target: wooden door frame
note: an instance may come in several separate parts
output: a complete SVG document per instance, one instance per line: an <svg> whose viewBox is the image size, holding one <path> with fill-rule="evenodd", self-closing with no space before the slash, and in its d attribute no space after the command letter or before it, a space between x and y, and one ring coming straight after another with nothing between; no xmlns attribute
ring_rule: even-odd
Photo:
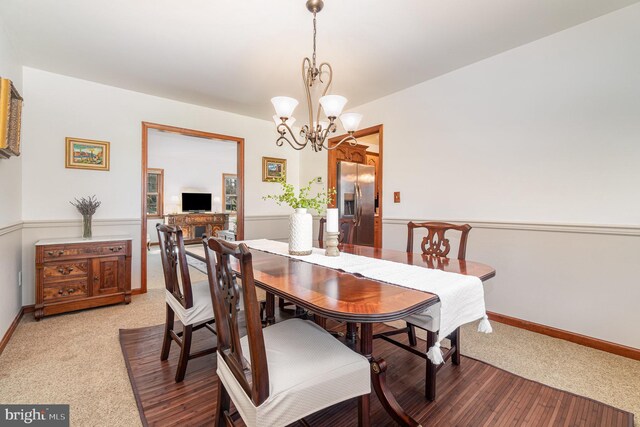
<svg viewBox="0 0 640 427"><path fill-rule="evenodd" d="M132 290L133 294L147 293L147 248L146 244L147 234L147 212L146 196L148 161L148 136L150 129L172 133L187 136L209 139L225 140L237 143L237 160L236 173L238 177L237 218L237 224L236 233L239 240L244 240L244 138L237 137L202 131L166 125L147 122L142 122L142 159L141 194L141 216L142 220L141 229L141 288Z"/></svg>
<svg viewBox="0 0 640 427"><path fill-rule="evenodd" d="M383 224L382 220L383 216L383 124L379 124L355 132L353 135L356 139L375 134L379 134L379 169L381 186L380 190L379 209L380 227L378 231L379 235L379 239L382 247L382 234ZM328 150L327 175L327 189L337 187L336 177L331 175L331 164L335 161L336 157L335 150ZM348 135L345 134L331 138L328 143L330 147ZM331 206L336 208L336 201L335 198ZM349 144L346 142L342 144Z"/></svg>

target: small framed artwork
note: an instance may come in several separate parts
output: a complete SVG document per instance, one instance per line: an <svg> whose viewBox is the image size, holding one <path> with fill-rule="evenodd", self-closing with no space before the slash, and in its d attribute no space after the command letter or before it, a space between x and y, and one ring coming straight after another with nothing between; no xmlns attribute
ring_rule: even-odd
<svg viewBox="0 0 640 427"><path fill-rule="evenodd" d="M86 169L108 171L110 166L109 151L109 142L66 137L65 164L66 168Z"/></svg>
<svg viewBox="0 0 640 427"><path fill-rule="evenodd" d="M262 157L263 164L262 162L263 182L271 182L282 178L286 178L286 159L273 158L269 157Z"/></svg>
<svg viewBox="0 0 640 427"><path fill-rule="evenodd" d="M21 126L22 98L10 80L2 78L0 81L0 158L7 158L11 156L20 156L20 136Z"/></svg>

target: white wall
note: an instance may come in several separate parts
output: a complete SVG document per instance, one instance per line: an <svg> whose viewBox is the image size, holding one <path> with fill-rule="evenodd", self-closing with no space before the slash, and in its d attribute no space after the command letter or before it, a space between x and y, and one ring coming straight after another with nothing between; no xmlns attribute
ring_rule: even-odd
<svg viewBox="0 0 640 427"><path fill-rule="evenodd" d="M1 227L21 221L21 177L22 157L17 157L13 156L8 159L0 159L0 196L0 227ZM0 77L11 79L19 92L22 94L22 68L10 42L6 35L0 21Z"/></svg>
<svg viewBox="0 0 640 427"><path fill-rule="evenodd" d="M212 208L214 212L222 212L222 173L235 174L237 169L237 143L233 141L212 140L175 134L150 129L148 144L148 167L163 169L164 173L164 214L181 212L181 202L172 202L172 197L180 197L183 192L203 192L212 194ZM147 229L152 242L158 242L155 223L164 223L163 219L154 218L147 221Z"/></svg>
<svg viewBox="0 0 640 427"><path fill-rule="evenodd" d="M134 235L134 247L139 248L141 181L141 122L145 121L245 138L245 214L249 216L287 214L289 209L262 201L262 196L274 191L274 184L261 182L261 156L279 157L288 159L289 181L297 186L298 172L298 152L276 147L274 123L121 89L24 67L25 114L28 118L23 125L23 217L25 221L23 248L23 265L33 266L34 260L33 244L37 239L56 236L60 233L79 235L79 215L68 201L78 196L94 194L103 202L96 215L95 235L126 233ZM111 145L111 168L110 172L64 169L64 144L67 136L109 141ZM34 300L34 285L33 268L25 269L23 293L23 304L31 304ZM132 288L140 286L140 252L136 248L133 259Z"/></svg>
<svg viewBox="0 0 640 427"><path fill-rule="evenodd" d="M640 184L640 72L640 5L635 5L472 65L357 108L366 116L363 127L384 122L384 173L385 215L389 217L413 216L458 219L559 222L598 224L640 224L640 198L634 197ZM393 204L393 191L402 191L402 204Z"/></svg>
<svg viewBox="0 0 640 427"><path fill-rule="evenodd" d="M0 300L0 338L3 336L19 311L21 306L21 291L18 287L18 273L22 268L20 252L21 248L21 201L22 181L21 177L22 157L12 157L8 159L0 159L0 255L0 292L2 296ZM18 59L0 21L0 77L11 79L18 90L22 95L22 69Z"/></svg>
<svg viewBox="0 0 640 427"><path fill-rule="evenodd" d="M384 247L403 249L406 243L406 220L430 219L487 222L471 232L468 257L496 266L497 276L488 287L488 310L640 348L639 315L640 287L634 270L640 251L640 53L640 3L356 108L366 116L362 127L384 123ZM586 228L573 227L571 234L544 223L594 225ZM599 225L630 225L628 232L611 231ZM393 204L393 191L401 191L402 203ZM321 166L309 164L309 156L303 158L302 169Z"/></svg>

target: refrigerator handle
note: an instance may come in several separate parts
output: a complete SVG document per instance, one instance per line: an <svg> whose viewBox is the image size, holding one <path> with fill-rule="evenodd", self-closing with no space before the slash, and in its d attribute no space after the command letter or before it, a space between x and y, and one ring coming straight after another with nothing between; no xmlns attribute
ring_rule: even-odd
<svg viewBox="0 0 640 427"><path fill-rule="evenodd" d="M359 184L356 184L356 197L357 201L356 212L356 226L359 226L361 221L362 213L362 193Z"/></svg>
<svg viewBox="0 0 640 427"><path fill-rule="evenodd" d="M358 192L357 183L358 182L354 183L354 205L353 218L356 222L357 224L358 206Z"/></svg>

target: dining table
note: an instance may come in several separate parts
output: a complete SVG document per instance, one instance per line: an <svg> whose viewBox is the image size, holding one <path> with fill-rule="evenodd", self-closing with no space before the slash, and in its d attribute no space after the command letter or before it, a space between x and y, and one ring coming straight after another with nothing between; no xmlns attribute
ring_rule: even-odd
<svg viewBox="0 0 640 427"><path fill-rule="evenodd" d="M383 359L375 356L373 350L373 324L399 320L411 314L419 313L440 300L435 294L370 279L357 274L353 274L307 262L301 256L296 258L250 249L252 255L255 284L266 292L266 313L267 323L275 323L275 296L291 302L319 317L360 325L359 352L370 361L372 385L377 397L390 417L400 425L416 427L421 425L403 409L389 389L386 383L386 373L389 368ZM341 252L466 275L475 276L484 281L496 276L495 268L479 262L438 257L383 248L346 244L340 244L339 248ZM204 245L190 245L185 249L186 255L206 263ZM358 418L369 412L370 398L358 400ZM235 259L231 266L235 273L240 277L239 265Z"/></svg>

